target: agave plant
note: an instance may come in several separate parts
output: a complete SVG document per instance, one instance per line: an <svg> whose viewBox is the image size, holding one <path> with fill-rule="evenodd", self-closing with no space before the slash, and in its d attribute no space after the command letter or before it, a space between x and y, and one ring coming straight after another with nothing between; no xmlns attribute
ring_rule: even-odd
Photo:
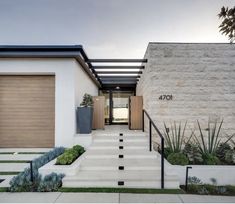
<svg viewBox="0 0 235 204"><path fill-rule="evenodd" d="M218 126L217 120L212 126L210 122L208 122L208 128L206 129L208 132L208 134L203 134L201 126L198 120L197 122L200 134L199 133L199 137L195 136L195 133L194 136L195 141L199 148L202 154L206 155L210 154L211 155L215 155L218 147L221 143L222 138L221 135L221 128L223 123L223 119ZM233 136L232 134L225 142L222 143L225 144L230 141Z"/></svg>
<svg viewBox="0 0 235 204"><path fill-rule="evenodd" d="M187 124L187 122L186 121L184 125L182 130L181 122L177 127L176 122L174 122L173 126L172 123L168 129L165 123L164 124L165 129L163 134L165 139L166 145L170 152L175 153L182 152L182 148L184 144L187 144L190 140L193 134L191 134L191 135L187 141L186 143L185 140L185 132Z"/></svg>

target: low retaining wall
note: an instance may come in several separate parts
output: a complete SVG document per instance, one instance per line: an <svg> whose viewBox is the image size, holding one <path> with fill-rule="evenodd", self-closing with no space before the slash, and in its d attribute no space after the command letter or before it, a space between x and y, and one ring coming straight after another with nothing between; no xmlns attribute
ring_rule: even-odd
<svg viewBox="0 0 235 204"><path fill-rule="evenodd" d="M53 160L43 166L39 168L39 172L43 177L53 172L59 174L65 174L66 176L70 175L69 176L75 175L79 170L81 161L85 158L85 154L87 153L83 153L80 157L75 160L71 165L55 165L56 161L56 159Z"/></svg>
<svg viewBox="0 0 235 204"><path fill-rule="evenodd" d="M187 165L187 166L173 165L169 164L165 159L165 163L166 173L174 173L178 175L180 182L181 186L185 184L186 174L186 167L191 166L192 168L193 169L189 169L189 174L187 174L191 177L195 176L201 180L204 183L212 184L211 180L209 179L214 178L215 178L217 182L217 185L235 185L235 167L234 165Z"/></svg>

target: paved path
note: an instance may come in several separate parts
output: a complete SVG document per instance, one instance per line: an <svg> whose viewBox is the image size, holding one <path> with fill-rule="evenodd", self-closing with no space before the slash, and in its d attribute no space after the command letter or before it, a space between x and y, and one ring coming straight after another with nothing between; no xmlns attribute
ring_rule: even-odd
<svg viewBox="0 0 235 204"><path fill-rule="evenodd" d="M168 194L126 194L120 193L122 194L116 193L65 193L56 192L52 193L0 193L0 203L17 203L15 202L24 203L235 203L235 196L202 196L198 195Z"/></svg>

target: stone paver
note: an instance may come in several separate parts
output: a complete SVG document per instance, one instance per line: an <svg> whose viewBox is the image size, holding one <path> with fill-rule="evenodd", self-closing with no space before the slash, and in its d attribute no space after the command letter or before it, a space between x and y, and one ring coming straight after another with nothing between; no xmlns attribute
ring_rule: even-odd
<svg viewBox="0 0 235 204"><path fill-rule="evenodd" d="M61 203L118 203L119 201L119 194L117 193L64 193L59 196L59 197L56 201L56 202Z"/></svg>
<svg viewBox="0 0 235 204"><path fill-rule="evenodd" d="M0 202L3 203L54 203L61 193L59 192L54 192L52 193L48 192L46 193L0 193Z"/></svg>

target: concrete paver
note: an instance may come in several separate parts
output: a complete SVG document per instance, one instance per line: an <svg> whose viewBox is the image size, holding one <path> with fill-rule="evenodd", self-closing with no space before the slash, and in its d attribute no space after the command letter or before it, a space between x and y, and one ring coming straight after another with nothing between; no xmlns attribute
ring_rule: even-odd
<svg viewBox="0 0 235 204"><path fill-rule="evenodd" d="M121 192L120 197L120 203L180 203L182 202L177 194L167 194L169 195L163 194L128 194L130 193L126 194L127 193L123 194Z"/></svg>
<svg viewBox="0 0 235 204"><path fill-rule="evenodd" d="M0 160L3 161L20 161L24 160L22 161L27 161L32 160L41 156L43 155L41 154L0 154Z"/></svg>
<svg viewBox="0 0 235 204"><path fill-rule="evenodd" d="M58 198L56 201L56 203L118 203L119 201L119 194L117 193L62 193Z"/></svg>
<svg viewBox="0 0 235 204"><path fill-rule="evenodd" d="M29 163L0 163L0 171L3 172L18 172L22 171L27 167L29 167Z"/></svg>
<svg viewBox="0 0 235 204"><path fill-rule="evenodd" d="M56 192L50 193L51 192L48 192L44 193L0 193L0 202L3 203L54 203L61 193L60 192Z"/></svg>
<svg viewBox="0 0 235 204"><path fill-rule="evenodd" d="M218 196L202 195L181 195L183 194L179 195L181 199L182 199L184 203L235 203L235 196Z"/></svg>
<svg viewBox="0 0 235 204"><path fill-rule="evenodd" d="M11 185L9 183L12 178L17 175L18 174L14 175L0 175L0 179L4 179L5 180L0 183L0 187L8 187Z"/></svg>
<svg viewBox="0 0 235 204"><path fill-rule="evenodd" d="M127 193L129 194L120 193L122 194L116 193L68 193L52 192L50 193L0 193L0 203L235 203L235 196L219 196L197 195L173 194L133 194Z"/></svg>
<svg viewBox="0 0 235 204"><path fill-rule="evenodd" d="M47 152L49 151L53 149L51 148L0 148L0 152Z"/></svg>

